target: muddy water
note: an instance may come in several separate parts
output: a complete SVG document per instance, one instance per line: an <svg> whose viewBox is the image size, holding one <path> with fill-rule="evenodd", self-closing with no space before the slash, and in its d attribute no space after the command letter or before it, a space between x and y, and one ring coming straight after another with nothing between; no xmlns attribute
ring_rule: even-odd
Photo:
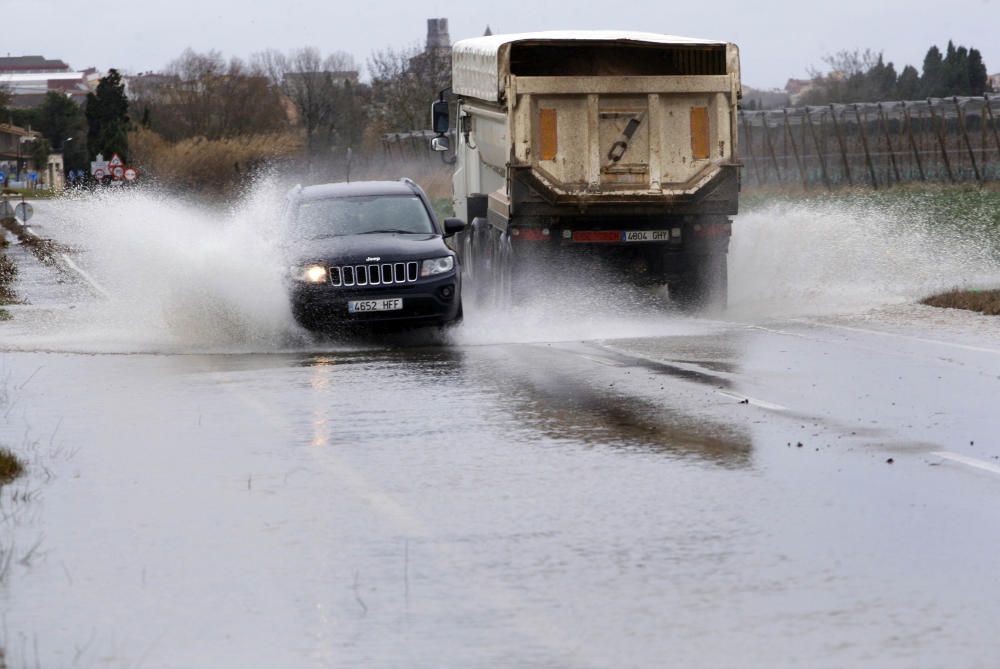
<svg viewBox="0 0 1000 669"><path fill-rule="evenodd" d="M289 325L266 275L246 274L269 259L266 208L233 215L246 225L209 227L196 211L139 198L122 203L128 218L91 221L92 202L76 203L76 219L52 209L39 229L81 248L73 260L112 293L110 301L80 297L77 282L25 261L23 291L37 297L0 331L6 392L2 441L28 453L33 474L4 492L4 509L16 512L5 525L2 545L15 556L0 588L8 662L14 666L359 666L573 666L990 666L996 659L991 637L1000 587L994 573L1000 524L998 419L991 407L1000 383L999 328L978 316L947 317L872 289L865 304L710 322L635 310L613 296L581 306L553 298L502 315L472 308L451 341L315 341ZM742 273L742 289L776 282ZM755 309L774 301L758 290Z"/></svg>

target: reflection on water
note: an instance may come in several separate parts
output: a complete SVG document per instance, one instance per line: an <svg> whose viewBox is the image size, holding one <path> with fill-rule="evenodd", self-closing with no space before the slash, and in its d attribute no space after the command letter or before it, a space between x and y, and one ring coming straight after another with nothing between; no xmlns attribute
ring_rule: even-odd
<svg viewBox="0 0 1000 669"><path fill-rule="evenodd" d="M751 436L740 428L722 424L686 411L682 407L631 392L633 388L619 385L601 375L591 376L594 364L582 369L577 365L560 365L558 355L532 347L515 347L502 367L503 373L484 374L477 380L494 385L498 391L497 400L510 416L553 439L561 441L639 449L643 451L698 458L724 467L745 467L751 464ZM621 364L723 386L724 381L708 375L646 360L628 360L627 356L616 354Z"/></svg>
<svg viewBox="0 0 1000 669"><path fill-rule="evenodd" d="M317 406L311 421L314 426L325 420L340 426L322 431L323 442L361 439L360 435L351 425L366 420L369 439L383 438L401 428L415 434L440 431L442 425L462 424L466 429L479 430L479 448L490 441L511 442L549 441L607 446L698 458L726 468L750 466L751 438L740 428L721 424L685 410L680 404L631 393L629 389L592 372L605 369L593 361L598 354L618 368L630 368L714 387L728 387L726 378L687 367L682 360L675 365L627 355L607 348L588 352L583 360L548 348L518 345L506 347L401 348L301 355L291 364L313 368L309 383ZM372 419L392 420L395 429L370 423Z"/></svg>

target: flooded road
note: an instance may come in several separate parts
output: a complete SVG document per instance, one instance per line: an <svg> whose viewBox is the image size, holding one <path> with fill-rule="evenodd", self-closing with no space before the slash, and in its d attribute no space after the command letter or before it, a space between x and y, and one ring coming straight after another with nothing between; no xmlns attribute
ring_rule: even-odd
<svg viewBox="0 0 1000 669"><path fill-rule="evenodd" d="M915 306L908 300L779 315L737 305L727 321L537 304L505 315L468 310L465 324L448 342L318 342L280 328L282 313L234 309L224 323L206 323L205 304L242 304L226 278L215 292L183 295L137 277L134 294L120 284L134 258L102 258L100 230L69 224L56 205L41 205L36 229L78 249L70 256L84 273L119 299L103 300L75 271L41 266L22 253L20 295L33 303L9 308L14 320L0 324L4 389L3 442L28 456L32 473L3 491L5 570L0 592L6 660L11 666L276 667L993 666L998 658L990 637L1000 609L1000 421L995 410L1000 381L1000 326L988 318ZM218 257L211 238L172 265L149 248L133 275L153 266L174 286ZM264 284L257 289L257 305L271 299Z"/></svg>

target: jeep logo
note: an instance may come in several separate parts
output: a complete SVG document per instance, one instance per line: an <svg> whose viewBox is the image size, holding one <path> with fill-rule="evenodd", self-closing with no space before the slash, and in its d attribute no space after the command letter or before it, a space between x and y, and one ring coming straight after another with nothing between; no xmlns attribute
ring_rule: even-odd
<svg viewBox="0 0 1000 669"><path fill-rule="evenodd" d="M376 262L381 260L381 257L367 257L365 262Z"/></svg>

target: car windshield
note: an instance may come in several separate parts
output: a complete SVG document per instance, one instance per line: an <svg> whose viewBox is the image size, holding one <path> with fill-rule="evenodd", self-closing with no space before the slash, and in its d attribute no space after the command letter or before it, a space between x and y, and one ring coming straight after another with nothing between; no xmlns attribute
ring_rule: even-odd
<svg viewBox="0 0 1000 669"><path fill-rule="evenodd" d="M337 236L384 232L417 233L425 234L437 232L420 198L416 196L380 196L347 197L304 201L299 205L296 219L295 232L300 238L313 239Z"/></svg>

